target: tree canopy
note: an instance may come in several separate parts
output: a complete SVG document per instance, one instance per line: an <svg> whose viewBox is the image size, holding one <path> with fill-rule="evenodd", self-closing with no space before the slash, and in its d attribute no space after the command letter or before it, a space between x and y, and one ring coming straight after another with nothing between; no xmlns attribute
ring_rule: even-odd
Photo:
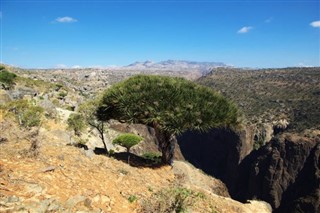
<svg viewBox="0 0 320 213"><path fill-rule="evenodd" d="M187 130L193 130L206 131L212 128L230 126L237 124L238 118L238 111L236 106L221 95L209 88L181 78L177 78L158 76L137 75L115 85L106 91L103 96L97 112L98 119L103 120L115 119L124 122L145 124L155 128L157 137L161 144L166 144L165 149L170 150L168 146L170 138L174 135L180 134ZM161 151L164 153L163 146Z"/></svg>
<svg viewBox="0 0 320 213"><path fill-rule="evenodd" d="M126 151L129 152L131 147L138 144L139 142L143 140L144 139L140 136L130 133L125 133L118 136L118 137L113 140L113 144L119 145L124 147L128 150Z"/></svg>

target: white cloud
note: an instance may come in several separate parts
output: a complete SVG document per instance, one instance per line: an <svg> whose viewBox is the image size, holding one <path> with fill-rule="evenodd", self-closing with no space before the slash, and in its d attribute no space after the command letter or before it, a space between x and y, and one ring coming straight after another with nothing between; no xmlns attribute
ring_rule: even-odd
<svg viewBox="0 0 320 213"><path fill-rule="evenodd" d="M273 21L273 17L269 17L269 18L265 20L265 23L269 23Z"/></svg>
<svg viewBox="0 0 320 213"><path fill-rule="evenodd" d="M59 17L55 19L56 22L63 23L71 23L79 21L78 20L71 17L66 16L64 17Z"/></svg>
<svg viewBox="0 0 320 213"><path fill-rule="evenodd" d="M308 65L302 62L300 62L299 64L298 62L298 67L313 67L310 65Z"/></svg>
<svg viewBox="0 0 320 213"><path fill-rule="evenodd" d="M67 68L67 65L63 64L58 64L54 66L56 67L55 68L63 69Z"/></svg>
<svg viewBox="0 0 320 213"><path fill-rule="evenodd" d="M105 68L103 66L99 65L92 65L90 66L88 67L90 68L101 69Z"/></svg>
<svg viewBox="0 0 320 213"><path fill-rule="evenodd" d="M316 21L314 21L309 24L313 27L320 27L320 20Z"/></svg>
<svg viewBox="0 0 320 213"><path fill-rule="evenodd" d="M78 69L83 68L79 65L74 65L70 68L74 69Z"/></svg>
<svg viewBox="0 0 320 213"><path fill-rule="evenodd" d="M245 26L243 27L239 30L236 32L242 34L244 33L247 33L254 28L250 26Z"/></svg>

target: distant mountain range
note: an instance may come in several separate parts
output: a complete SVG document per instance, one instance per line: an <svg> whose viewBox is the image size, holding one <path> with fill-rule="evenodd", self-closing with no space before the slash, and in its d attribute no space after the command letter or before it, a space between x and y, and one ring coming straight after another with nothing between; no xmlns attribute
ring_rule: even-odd
<svg viewBox="0 0 320 213"><path fill-rule="evenodd" d="M159 70L184 71L188 71L186 70L195 71L200 71L201 73L205 73L209 72L212 68L221 67L227 67L229 66L224 63L220 62L200 62L181 60L165 60L167 61L155 62L150 61L140 62L136 62L131 64L127 66L121 67L123 68L133 70Z"/></svg>

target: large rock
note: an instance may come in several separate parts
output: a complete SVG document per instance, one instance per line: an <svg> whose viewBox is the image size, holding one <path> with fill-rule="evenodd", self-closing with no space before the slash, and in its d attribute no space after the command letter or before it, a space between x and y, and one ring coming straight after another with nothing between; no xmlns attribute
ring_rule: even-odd
<svg viewBox="0 0 320 213"><path fill-rule="evenodd" d="M137 145L132 147L130 150L133 153L138 155L142 155L146 153L161 153L158 148L158 143L157 138L156 138L154 129L148 126L140 124L133 124L121 123L114 121L109 127L113 129L120 132L133 133L141 136L145 139L142 142ZM176 160L184 160L183 154L182 156L178 143L175 148L175 152L174 156Z"/></svg>
<svg viewBox="0 0 320 213"><path fill-rule="evenodd" d="M15 100L24 98L29 99L33 97L38 95L38 92L32 88L28 87L20 86L18 88L18 86L13 90L8 90L7 92L11 99L15 99Z"/></svg>
<svg viewBox="0 0 320 213"><path fill-rule="evenodd" d="M310 139L288 134L286 134L274 139L268 144L256 151L254 151L243 160L238 168L239 176L235 187L230 192L233 198L243 201L254 198L268 202L275 209L281 206L286 211L292 212L286 207L305 209L310 209L319 210L319 148L315 139Z"/></svg>

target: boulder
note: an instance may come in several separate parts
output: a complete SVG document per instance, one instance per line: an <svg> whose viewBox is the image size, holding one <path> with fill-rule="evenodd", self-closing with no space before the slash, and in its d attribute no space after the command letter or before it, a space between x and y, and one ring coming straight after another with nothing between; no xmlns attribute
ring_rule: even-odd
<svg viewBox="0 0 320 213"><path fill-rule="evenodd" d="M150 153L161 153L158 149L158 143L157 139L155 135L154 129L145 125L139 124L132 124L120 123L115 121L114 120L110 126L110 128L111 128L117 131L122 132L129 133L133 133L143 137L145 139L137 145L134 146L129 150L133 153L137 155L142 155L149 152ZM176 160L182 160L184 159L179 147L179 145L176 145L175 149L175 153L174 155Z"/></svg>

